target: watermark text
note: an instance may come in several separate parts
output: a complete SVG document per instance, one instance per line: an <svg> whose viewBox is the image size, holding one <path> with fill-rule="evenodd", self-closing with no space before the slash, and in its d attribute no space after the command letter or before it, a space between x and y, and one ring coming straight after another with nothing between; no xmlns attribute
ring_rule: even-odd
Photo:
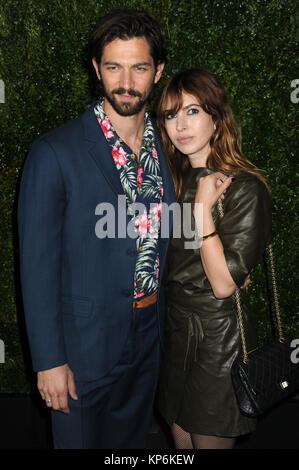
<svg viewBox="0 0 299 470"><path fill-rule="evenodd" d="M298 364L299 362L299 338L297 339L293 339L290 344L291 348L296 348L292 351L291 356L291 362L295 364Z"/></svg>
<svg viewBox="0 0 299 470"><path fill-rule="evenodd" d="M146 238L170 238L170 228L173 227L172 238L184 238L184 247L187 249L197 249L201 247L203 226L203 209L201 203L185 203L181 204L174 202L169 205L163 202L159 203L151 203L148 210L144 204L139 202L134 202L127 206L125 195L118 195L118 204L115 206L108 202L102 202L97 205L95 209L95 215L100 216L95 225L95 233L98 239L113 238L124 238L128 237L134 239L139 237ZM170 221L171 214L173 222L171 225Z"/></svg>
<svg viewBox="0 0 299 470"><path fill-rule="evenodd" d="M5 86L4 81L0 79L0 103L5 103Z"/></svg>
<svg viewBox="0 0 299 470"><path fill-rule="evenodd" d="M0 339L0 364L5 362L5 346L4 341Z"/></svg>
<svg viewBox="0 0 299 470"><path fill-rule="evenodd" d="M299 79L296 79L292 80L290 85L291 85L292 88L296 88L291 92L290 98L292 103L297 104L299 101Z"/></svg>

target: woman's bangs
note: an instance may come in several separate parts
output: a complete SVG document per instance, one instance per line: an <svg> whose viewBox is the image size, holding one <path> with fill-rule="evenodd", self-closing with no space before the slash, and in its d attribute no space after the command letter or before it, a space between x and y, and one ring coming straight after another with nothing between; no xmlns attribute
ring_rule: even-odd
<svg viewBox="0 0 299 470"><path fill-rule="evenodd" d="M164 97L163 98L162 107L162 111L164 118L168 115L175 115L182 107L183 103L183 99L182 95L183 91L182 89L176 89L173 87L169 87L166 92Z"/></svg>

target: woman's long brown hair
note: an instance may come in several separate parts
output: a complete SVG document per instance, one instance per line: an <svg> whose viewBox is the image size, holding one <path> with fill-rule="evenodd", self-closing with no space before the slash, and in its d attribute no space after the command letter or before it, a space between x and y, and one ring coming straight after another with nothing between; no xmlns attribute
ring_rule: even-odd
<svg viewBox="0 0 299 470"><path fill-rule="evenodd" d="M181 196L183 174L190 165L188 158L173 146L167 134L165 126L165 118L167 114L176 114L182 108L183 92L195 97L204 111L211 115L216 128L210 140L211 151L207 161L207 167L232 176L241 171L254 175L268 187L267 183L259 170L243 156L241 149L241 132L234 118L227 94L223 86L215 74L205 69L198 68L177 73L166 84L159 102L157 113L157 124L161 133L163 147L174 182L177 198Z"/></svg>

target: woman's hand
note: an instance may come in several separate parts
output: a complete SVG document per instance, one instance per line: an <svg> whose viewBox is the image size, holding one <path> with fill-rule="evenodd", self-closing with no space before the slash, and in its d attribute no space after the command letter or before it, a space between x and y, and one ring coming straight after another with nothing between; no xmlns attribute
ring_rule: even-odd
<svg viewBox="0 0 299 470"><path fill-rule="evenodd" d="M207 176L200 178L197 189L195 197L195 203L202 203L206 208L211 209L216 203L219 198L223 196L226 190L232 182L232 177L228 177L220 172L216 172Z"/></svg>

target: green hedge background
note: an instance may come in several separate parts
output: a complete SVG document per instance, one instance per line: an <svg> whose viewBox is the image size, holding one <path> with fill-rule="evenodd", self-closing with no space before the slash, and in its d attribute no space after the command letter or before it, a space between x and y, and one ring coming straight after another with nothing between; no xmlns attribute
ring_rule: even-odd
<svg viewBox="0 0 299 470"><path fill-rule="evenodd" d="M1 206L0 225L0 338L5 342L5 363L0 365L0 392L28 393L31 389L32 381L20 296L16 226L16 203L19 180L23 163L31 143L39 135L80 114L94 98L90 89L88 75L82 63L82 52L90 32L98 17L110 9L123 6L148 10L159 19L165 32L169 61L158 90L175 71L195 66L204 66L216 72L224 82L230 94L234 112L243 129L243 148L245 155L264 171L272 189L273 199L274 246L282 316L286 333L295 338L299 338L296 304L297 231L295 179L296 175L296 122L299 94L290 84L298 75L296 51L296 2L288 0L249 0L245 1L225 0L133 0L129 1L65 0L0 0L0 77L5 85L5 103L0 103L0 202ZM265 280L261 264L254 272L249 292L249 303L258 323L261 341L271 333Z"/></svg>

